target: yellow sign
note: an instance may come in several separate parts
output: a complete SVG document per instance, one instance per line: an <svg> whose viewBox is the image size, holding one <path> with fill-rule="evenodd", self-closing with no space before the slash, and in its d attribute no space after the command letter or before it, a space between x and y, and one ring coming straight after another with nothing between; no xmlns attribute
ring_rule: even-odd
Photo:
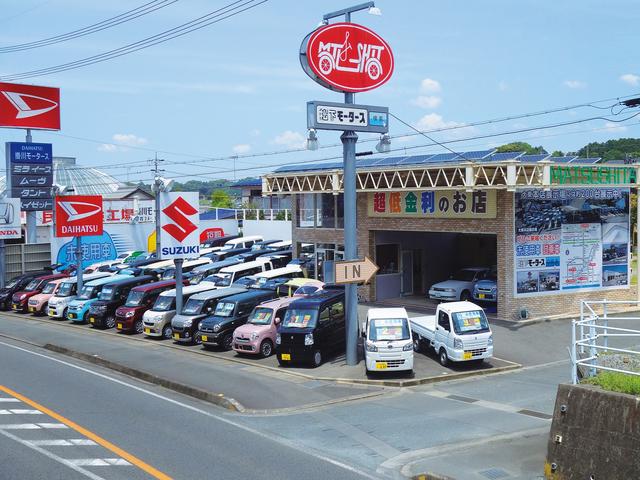
<svg viewBox="0 0 640 480"><path fill-rule="evenodd" d="M368 215L372 217L401 217L465 219L482 218L496 218L496 192L492 190L477 190L470 192L463 190L436 191L383 192L368 193Z"/></svg>

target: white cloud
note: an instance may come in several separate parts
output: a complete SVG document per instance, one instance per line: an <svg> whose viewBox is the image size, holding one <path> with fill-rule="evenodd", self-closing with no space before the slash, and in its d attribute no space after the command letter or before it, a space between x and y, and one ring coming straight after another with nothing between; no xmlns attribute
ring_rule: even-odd
<svg viewBox="0 0 640 480"><path fill-rule="evenodd" d="M636 86L640 85L640 76L629 73L620 76L620 80L632 86Z"/></svg>
<svg viewBox="0 0 640 480"><path fill-rule="evenodd" d="M118 150L118 148L116 145L112 144L101 144L98 148L99 151L108 152L114 152Z"/></svg>
<svg viewBox="0 0 640 480"><path fill-rule="evenodd" d="M586 88L587 84L585 82L578 80L566 80L562 83L567 87L573 89L579 89Z"/></svg>
<svg viewBox="0 0 640 480"><path fill-rule="evenodd" d="M128 151L128 147L139 147L147 144L148 140L144 137L140 137L134 134L119 134L117 133L112 136L113 143L101 144L98 148L99 151L110 153Z"/></svg>
<svg viewBox="0 0 640 480"><path fill-rule="evenodd" d="M304 148L305 146L306 139L303 135L298 132L287 130L282 133L274 138L272 142L277 145L283 145L287 147L292 149L297 148Z"/></svg>
<svg viewBox="0 0 640 480"><path fill-rule="evenodd" d="M261 131L260 129L254 129L250 131L250 135L253 137L255 137L260 136L262 132Z"/></svg>
<svg viewBox="0 0 640 480"><path fill-rule="evenodd" d="M247 153L251 150L251 146L247 144L237 144L239 145L235 145L232 149L233 153L238 154L242 154Z"/></svg>
<svg viewBox="0 0 640 480"><path fill-rule="evenodd" d="M430 78L426 78L422 80L421 85L421 91L424 93L436 93L441 91L441 86L439 82Z"/></svg>
<svg viewBox="0 0 640 480"><path fill-rule="evenodd" d="M412 104L425 109L434 109L438 107L442 103L442 99L437 96L419 96L412 100Z"/></svg>
<svg viewBox="0 0 640 480"><path fill-rule="evenodd" d="M473 127L467 126L463 123L454 121L445 121L441 115L435 113L431 113L423 116L415 125L416 128L421 131L430 131L446 129L453 129L446 132L446 138L459 138L470 134L476 130Z"/></svg>
<svg viewBox="0 0 640 480"><path fill-rule="evenodd" d="M508 90L509 86L508 83L504 81L500 81L498 84L498 88L500 91L504 91Z"/></svg>
<svg viewBox="0 0 640 480"><path fill-rule="evenodd" d="M606 122L604 126L605 129L609 132L623 132L627 130L627 127L623 125L613 122Z"/></svg>

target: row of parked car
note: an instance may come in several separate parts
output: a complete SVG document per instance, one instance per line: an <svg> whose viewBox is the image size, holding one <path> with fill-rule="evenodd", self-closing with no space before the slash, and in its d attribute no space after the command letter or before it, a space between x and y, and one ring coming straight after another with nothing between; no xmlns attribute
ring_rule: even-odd
<svg viewBox="0 0 640 480"><path fill-rule="evenodd" d="M446 280L435 284L428 290L427 298L438 301L462 301L473 300L483 304L496 304L497 300L497 273L495 268L478 267L474 268L464 268L457 271Z"/></svg>

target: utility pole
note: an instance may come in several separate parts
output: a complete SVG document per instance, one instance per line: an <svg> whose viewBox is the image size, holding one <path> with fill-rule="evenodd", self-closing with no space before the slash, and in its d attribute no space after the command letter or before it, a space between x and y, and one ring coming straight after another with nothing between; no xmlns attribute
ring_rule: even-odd
<svg viewBox="0 0 640 480"><path fill-rule="evenodd" d="M160 199L159 195L161 191L162 181L159 173L164 171L163 169L159 169L159 163L164 161L164 159L159 159L156 152L154 160L154 168L152 171L154 174L154 180L153 189L155 196L155 231L156 239L155 237L156 249L156 259L161 259L161 243L160 236L161 238L160 225Z"/></svg>

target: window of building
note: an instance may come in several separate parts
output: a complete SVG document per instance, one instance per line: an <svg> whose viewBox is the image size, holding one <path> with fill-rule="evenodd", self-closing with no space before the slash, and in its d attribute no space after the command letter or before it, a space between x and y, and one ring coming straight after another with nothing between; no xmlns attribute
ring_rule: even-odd
<svg viewBox="0 0 640 480"><path fill-rule="evenodd" d="M296 196L297 207L296 222L296 227L303 228L313 228L315 225L314 219L315 207L315 194L300 194Z"/></svg>
<svg viewBox="0 0 640 480"><path fill-rule="evenodd" d="M399 272L399 245L395 244L376 245L376 262L380 267L380 274L393 274Z"/></svg>
<svg viewBox="0 0 640 480"><path fill-rule="evenodd" d="M330 193L326 193L324 194L318 194L317 201L318 210L317 213L317 228L336 228L336 196Z"/></svg>

